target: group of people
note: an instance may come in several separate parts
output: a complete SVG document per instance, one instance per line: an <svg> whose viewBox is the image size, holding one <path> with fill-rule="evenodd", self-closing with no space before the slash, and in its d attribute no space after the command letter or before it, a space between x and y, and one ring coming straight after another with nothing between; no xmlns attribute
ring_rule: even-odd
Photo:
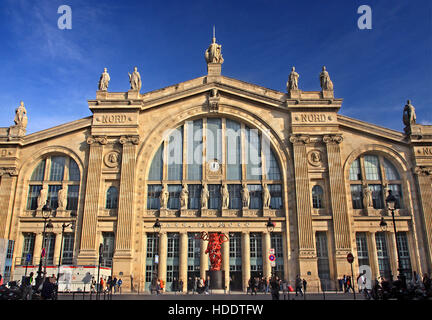
<svg viewBox="0 0 432 320"><path fill-rule="evenodd" d="M113 293L121 292L122 279L121 278L117 279L116 277L112 278L110 275L106 280L103 276L101 276L98 284L96 282L96 280L93 275L91 282L91 292L97 292L97 285L100 285L99 286L99 292Z"/></svg>
<svg viewBox="0 0 432 320"><path fill-rule="evenodd" d="M22 293L22 300L33 300L33 294L38 291L42 300L57 300L57 293L58 285L56 276L54 274L50 277L44 277L39 287L36 287L36 277L34 277L34 273L30 272L29 276L24 277L21 285Z"/></svg>
<svg viewBox="0 0 432 320"><path fill-rule="evenodd" d="M258 277L250 278L248 282L248 286L246 294L250 293L251 295L255 294L256 296L258 292L265 293L271 293L274 300L279 300L279 290L283 292L284 299L286 299L289 293L294 291L293 287L285 279L281 279L277 276L267 278L265 277ZM305 279L301 279L298 274L295 281L295 293L297 297L299 293L302 297L306 291L307 286L307 282Z"/></svg>
<svg viewBox="0 0 432 320"><path fill-rule="evenodd" d="M193 278L191 277L188 278L187 293L188 293L188 295L191 290L193 295L196 291L199 294L209 294L210 284L210 278L208 275L207 279L202 278L198 277Z"/></svg>
<svg viewBox="0 0 432 320"><path fill-rule="evenodd" d="M354 290L351 276L342 275L344 276L338 280L339 286L339 291L343 291L344 293L348 293L351 289L354 294Z"/></svg>

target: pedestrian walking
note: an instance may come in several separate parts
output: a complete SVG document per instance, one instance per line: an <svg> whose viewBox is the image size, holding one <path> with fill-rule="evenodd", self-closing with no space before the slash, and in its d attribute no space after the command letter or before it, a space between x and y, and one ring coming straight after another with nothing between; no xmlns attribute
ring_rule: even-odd
<svg viewBox="0 0 432 320"><path fill-rule="evenodd" d="M295 284L296 290L295 288L296 292L296 296L298 296L298 292L300 292L301 296L303 296L302 287L302 281L299 275L296 276Z"/></svg>
<svg viewBox="0 0 432 320"><path fill-rule="evenodd" d="M260 285L260 281L258 277L255 277L254 282L254 287L253 287L255 295L257 295L257 291L258 291Z"/></svg>
<svg viewBox="0 0 432 320"><path fill-rule="evenodd" d="M114 289L114 293L118 292L117 291L117 279L115 276L112 281L112 286Z"/></svg>
<svg viewBox="0 0 432 320"><path fill-rule="evenodd" d="M92 276L90 288L91 292L96 292L96 281L94 277L95 276Z"/></svg>
<svg viewBox="0 0 432 320"><path fill-rule="evenodd" d="M179 292L182 293L183 293L183 286L184 284L182 279L180 279L179 282Z"/></svg>
<svg viewBox="0 0 432 320"><path fill-rule="evenodd" d="M32 271L29 276L24 278L23 285L23 300L31 300L32 298L32 291L33 291L32 287L33 277L34 273Z"/></svg>
<svg viewBox="0 0 432 320"><path fill-rule="evenodd" d="M348 292L347 291L347 277L348 276L344 275L342 280L343 280L344 293Z"/></svg>
<svg viewBox="0 0 432 320"><path fill-rule="evenodd" d="M209 294L210 282L210 276L207 276L207 280L205 282L205 294L209 295L207 294Z"/></svg>
<svg viewBox="0 0 432 320"><path fill-rule="evenodd" d="M271 279L270 286L271 290L272 300L279 300L279 296L280 286L279 278L277 276L273 276L272 281Z"/></svg>
<svg viewBox="0 0 432 320"><path fill-rule="evenodd" d="M345 292L349 292L349 291L351 288L354 294L354 289L352 285L352 281L350 276L348 276L346 282L347 291Z"/></svg>
<svg viewBox="0 0 432 320"><path fill-rule="evenodd" d="M121 278L119 278L118 282L117 280L118 288L118 289L121 295L121 288L122 282L123 282Z"/></svg>
<svg viewBox="0 0 432 320"><path fill-rule="evenodd" d="M41 294L41 296L43 300L54 300L54 286L53 282L54 280L50 277L46 277L42 287Z"/></svg>
<svg viewBox="0 0 432 320"><path fill-rule="evenodd" d="M288 294L288 284L286 280L284 279L281 284L284 299L285 301Z"/></svg>
<svg viewBox="0 0 432 320"><path fill-rule="evenodd" d="M305 280L304 278L302 282L303 284L303 290L304 294L306 294L307 284L306 278Z"/></svg>

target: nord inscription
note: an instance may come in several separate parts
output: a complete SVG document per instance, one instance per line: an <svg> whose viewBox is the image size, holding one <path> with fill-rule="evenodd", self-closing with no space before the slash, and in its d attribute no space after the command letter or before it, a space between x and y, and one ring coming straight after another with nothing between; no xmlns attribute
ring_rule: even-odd
<svg viewBox="0 0 432 320"><path fill-rule="evenodd" d="M325 122L327 121L327 117L326 114L300 114L300 121L303 122Z"/></svg>
<svg viewBox="0 0 432 320"><path fill-rule="evenodd" d="M123 123L127 121L127 116L125 115L103 115L102 118L102 123Z"/></svg>

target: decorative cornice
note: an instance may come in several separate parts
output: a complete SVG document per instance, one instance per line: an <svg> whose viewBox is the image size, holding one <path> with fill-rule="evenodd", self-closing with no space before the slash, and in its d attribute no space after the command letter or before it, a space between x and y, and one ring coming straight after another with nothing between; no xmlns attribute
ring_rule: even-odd
<svg viewBox="0 0 432 320"><path fill-rule="evenodd" d="M331 143L340 144L343 140L343 139L342 135L338 134L334 135L324 135L323 138L323 142L327 144Z"/></svg>
<svg viewBox="0 0 432 320"><path fill-rule="evenodd" d="M90 145L94 143L98 143L102 145L106 145L108 142L108 141L106 136L91 136L89 137L88 137L86 142Z"/></svg>
<svg viewBox="0 0 432 320"><path fill-rule="evenodd" d="M140 140L139 136L123 136L119 139L119 143L123 145L129 143L133 143L131 144L137 145L139 144L139 140Z"/></svg>
<svg viewBox="0 0 432 320"><path fill-rule="evenodd" d="M418 166L414 168L414 173L419 176L432 176L432 167Z"/></svg>
<svg viewBox="0 0 432 320"><path fill-rule="evenodd" d="M310 136L308 135L303 135L299 134L297 135L291 135L289 139L291 143L296 144L301 144L301 143L305 144L309 144L310 142Z"/></svg>
<svg viewBox="0 0 432 320"><path fill-rule="evenodd" d="M18 174L18 170L16 168L12 167L4 167L0 168L0 176L2 176L6 174L9 174L11 176L17 176Z"/></svg>

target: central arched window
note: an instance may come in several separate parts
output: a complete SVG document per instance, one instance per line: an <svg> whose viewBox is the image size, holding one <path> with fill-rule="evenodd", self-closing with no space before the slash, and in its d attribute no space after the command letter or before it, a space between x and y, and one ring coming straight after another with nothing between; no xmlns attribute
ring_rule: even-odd
<svg viewBox="0 0 432 320"><path fill-rule="evenodd" d="M30 178L26 210L37 210L37 200L40 194L42 188L47 189L47 198L41 201L47 201L52 209L57 209L59 206L59 190L64 189L65 198L64 209L69 210L77 210L78 204L80 180L80 171L76 162L71 157L60 155L55 155L51 156L48 156L41 160L33 171Z"/></svg>
<svg viewBox="0 0 432 320"><path fill-rule="evenodd" d="M353 209L362 209L366 206L376 209L383 209L385 206L385 200L388 195L388 190L392 190L392 194L397 198L396 208L403 208L402 181L398 171L392 163L382 155L368 154L364 154L357 158L352 164L350 168L349 174L352 203Z"/></svg>
<svg viewBox="0 0 432 320"><path fill-rule="evenodd" d="M268 139L261 132L242 123L226 118L208 118L187 121L179 127L169 132L155 153L151 163L148 178L147 209L159 209L160 205L159 198L163 183L167 184L169 194L168 209L176 210L180 208L180 194L183 184L187 184L189 193L188 204L188 209L201 209L201 192L203 183L206 183L209 193L208 209L220 209L222 197L220 181L224 181L227 185L229 196L229 209L242 209L241 194L242 184L246 184L250 195L250 209L261 209L263 205L262 195L265 182L271 195L270 209L282 209L282 178L279 164Z"/></svg>

